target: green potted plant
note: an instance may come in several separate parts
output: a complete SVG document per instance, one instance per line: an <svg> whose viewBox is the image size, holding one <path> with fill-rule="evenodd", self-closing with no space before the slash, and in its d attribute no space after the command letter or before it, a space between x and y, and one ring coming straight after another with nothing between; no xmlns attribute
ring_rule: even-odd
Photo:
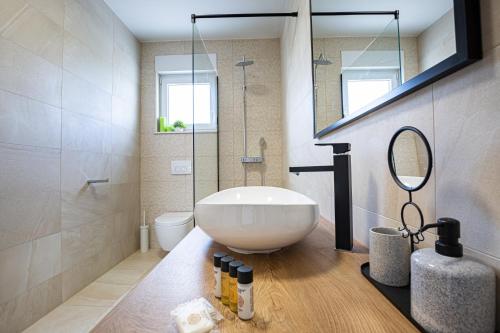
<svg viewBox="0 0 500 333"><path fill-rule="evenodd" d="M183 121L179 120L178 120L174 122L173 125L174 130L178 132L180 131L184 131L186 127L186 126Z"/></svg>

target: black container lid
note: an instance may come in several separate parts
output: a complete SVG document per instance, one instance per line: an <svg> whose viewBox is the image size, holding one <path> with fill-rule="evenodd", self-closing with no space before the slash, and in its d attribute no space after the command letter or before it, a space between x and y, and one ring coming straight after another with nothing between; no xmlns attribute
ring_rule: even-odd
<svg viewBox="0 0 500 333"><path fill-rule="evenodd" d="M224 272L228 272L229 270L229 263L233 261L234 259L233 257L229 256L224 256L221 260L221 270Z"/></svg>
<svg viewBox="0 0 500 333"><path fill-rule="evenodd" d="M237 268L244 265L243 261L235 260L229 263L229 275L232 277L237 277Z"/></svg>
<svg viewBox="0 0 500 333"><path fill-rule="evenodd" d="M439 218L437 222L437 231L439 239L435 243L435 248L436 252L442 255L453 257L463 257L463 246L459 243L460 233L460 223L457 219L443 217L445 218Z"/></svg>
<svg viewBox="0 0 500 333"><path fill-rule="evenodd" d="M254 282L253 281L253 268L250 266L241 266L237 268L237 275L238 283L242 284L246 284Z"/></svg>
<svg viewBox="0 0 500 333"><path fill-rule="evenodd" d="M223 252L215 252L213 256L213 265L216 267L221 267L221 259L226 256L227 256L227 253Z"/></svg>

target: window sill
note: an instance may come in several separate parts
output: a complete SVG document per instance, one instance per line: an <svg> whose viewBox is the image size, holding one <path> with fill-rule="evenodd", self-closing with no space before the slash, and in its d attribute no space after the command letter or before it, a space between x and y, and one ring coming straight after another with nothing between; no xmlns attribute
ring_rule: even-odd
<svg viewBox="0 0 500 333"><path fill-rule="evenodd" d="M155 132L152 134L157 135L170 135L189 134L193 134L193 131L191 130L184 130L186 131L182 131L176 132L175 131L169 132ZM204 129L206 130L196 130L195 133L217 133L218 131L219 130L213 129L209 129L211 130Z"/></svg>

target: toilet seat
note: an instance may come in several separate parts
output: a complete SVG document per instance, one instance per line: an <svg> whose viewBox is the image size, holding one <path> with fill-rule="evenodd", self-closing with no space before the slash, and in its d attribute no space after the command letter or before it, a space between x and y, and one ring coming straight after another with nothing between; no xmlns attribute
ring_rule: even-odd
<svg viewBox="0 0 500 333"><path fill-rule="evenodd" d="M168 212L170 213L165 213L162 215L156 218L155 221L157 227L170 227L179 226L190 222L193 218L193 213L191 212Z"/></svg>

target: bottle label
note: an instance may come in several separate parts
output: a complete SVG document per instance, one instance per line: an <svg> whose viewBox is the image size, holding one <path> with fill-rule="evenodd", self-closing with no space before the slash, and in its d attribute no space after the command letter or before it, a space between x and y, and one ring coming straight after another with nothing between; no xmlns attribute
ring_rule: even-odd
<svg viewBox="0 0 500 333"><path fill-rule="evenodd" d="M250 319L253 317L254 313L253 290L253 283L243 285L238 283L238 316L242 319Z"/></svg>
<svg viewBox="0 0 500 333"><path fill-rule="evenodd" d="M221 296L221 268L219 267L214 267L214 278L215 282L214 289L214 296L220 298Z"/></svg>

